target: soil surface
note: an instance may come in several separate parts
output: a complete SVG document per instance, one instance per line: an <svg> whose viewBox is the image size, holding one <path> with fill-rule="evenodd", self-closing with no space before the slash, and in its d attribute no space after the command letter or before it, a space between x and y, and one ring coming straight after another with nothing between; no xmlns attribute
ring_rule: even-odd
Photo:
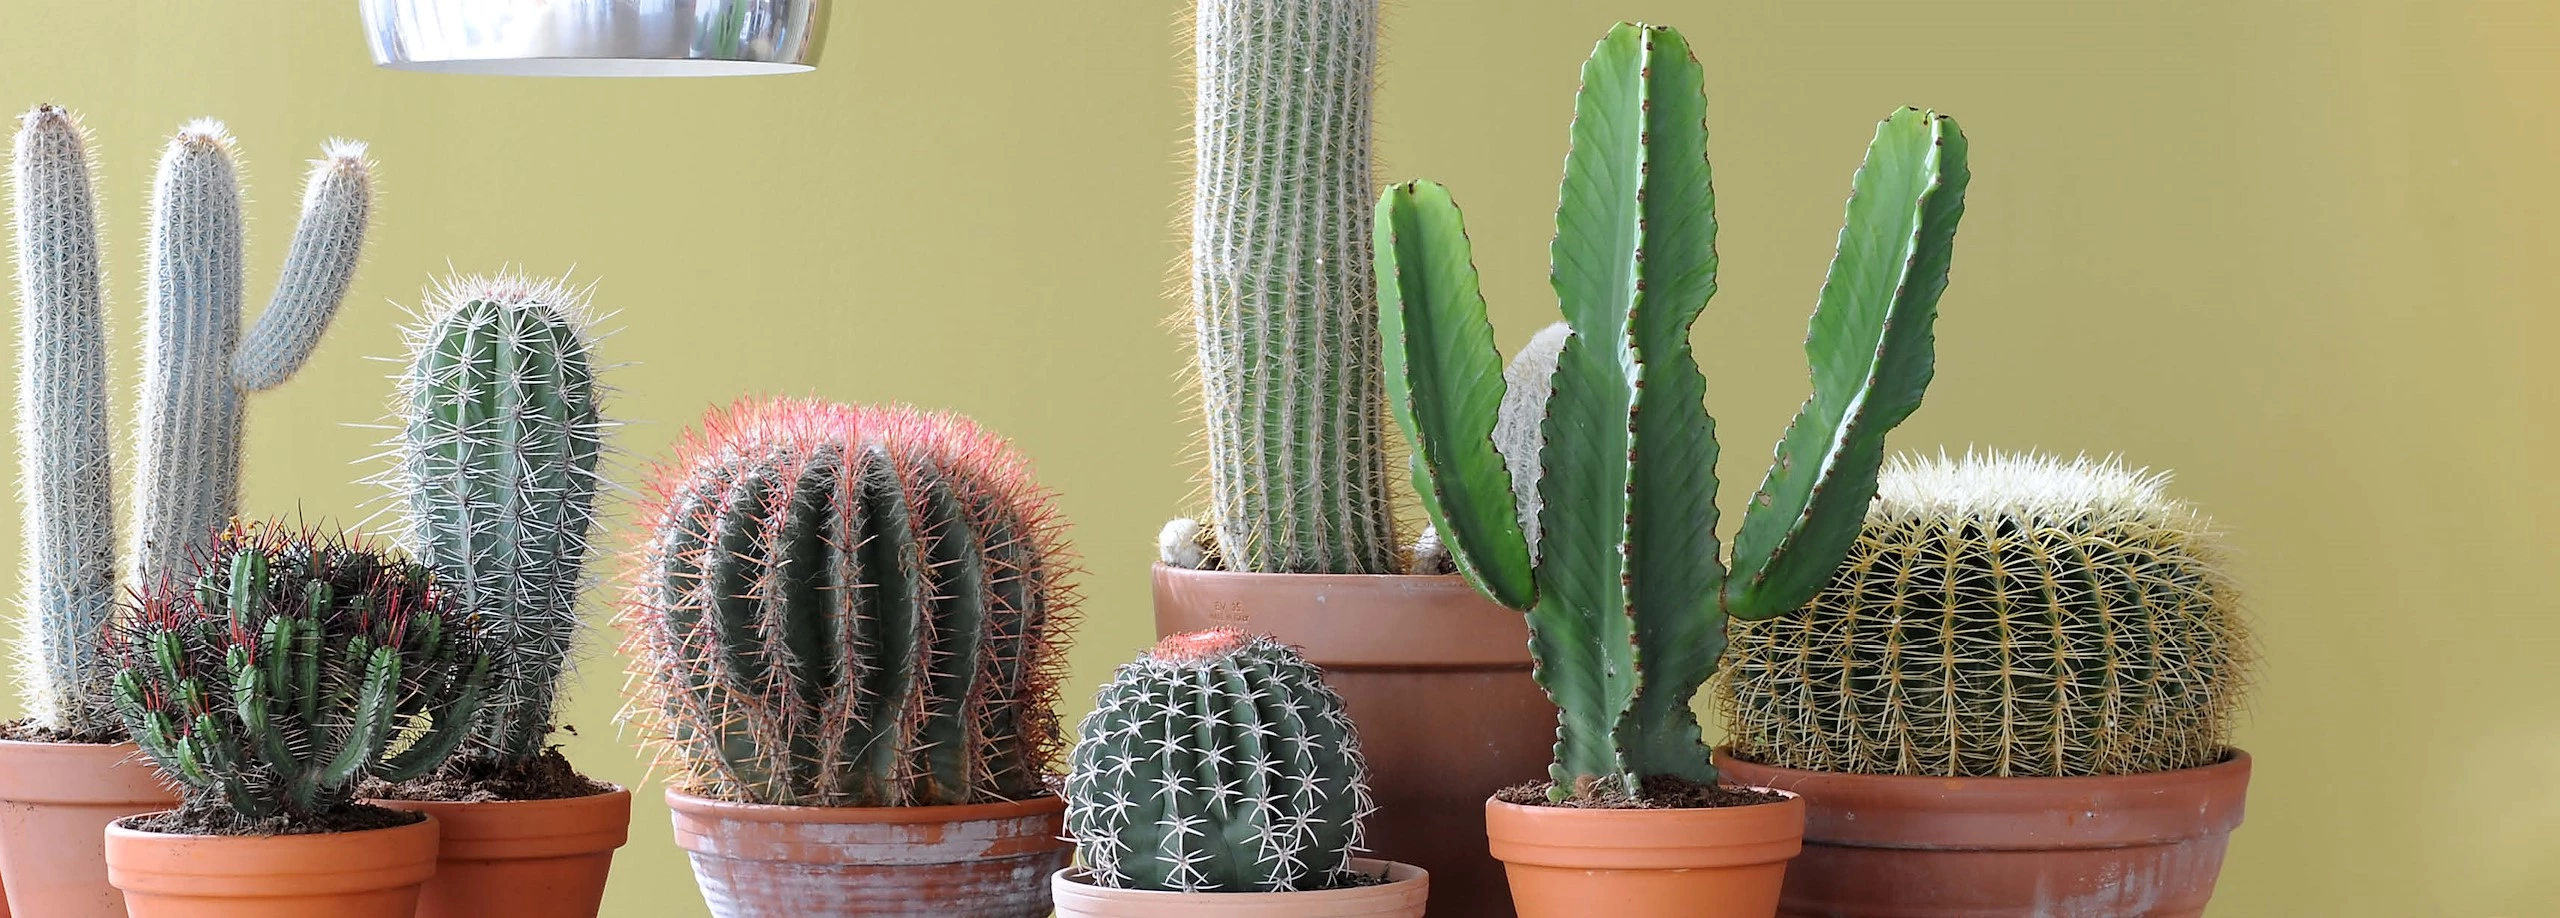
<svg viewBox="0 0 2560 918"><path fill-rule="evenodd" d="M41 727L28 718L0 723L0 739L23 742L94 744L108 744L124 742L129 738L119 729L88 734L78 734L52 728Z"/></svg>
<svg viewBox="0 0 2560 918"><path fill-rule="evenodd" d="M357 803L346 810L317 819L301 820L279 817L252 820L223 807L191 801L179 809L130 817L119 822L129 829L166 834L228 836L275 836L351 832L392 828L412 824L423 819L424 815Z"/></svg>
<svg viewBox="0 0 2560 918"><path fill-rule="evenodd" d="M1618 783L1609 781L1586 781L1562 802L1552 801L1547 796L1554 782L1543 781L1504 788L1495 794L1496 799L1516 805L1595 809L1687 809L1749 806L1780 802L1787 798L1782 794L1722 784L1701 784L1671 775L1656 775L1643 780L1640 794L1629 796Z"/></svg>
<svg viewBox="0 0 2560 918"><path fill-rule="evenodd" d="M505 765L481 759L454 758L426 776L395 784L371 780L362 790L362 795L372 799L447 802L535 801L583 797L609 792L612 788L581 775L554 746L528 763Z"/></svg>

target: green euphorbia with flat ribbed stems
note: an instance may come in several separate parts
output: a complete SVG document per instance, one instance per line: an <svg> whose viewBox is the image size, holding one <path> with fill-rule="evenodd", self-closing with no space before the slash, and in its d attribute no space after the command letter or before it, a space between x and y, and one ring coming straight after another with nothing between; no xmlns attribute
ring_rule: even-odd
<svg viewBox="0 0 2560 918"><path fill-rule="evenodd" d="M1716 778L1690 701L1717 665L1726 617L1765 618L1804 604L1843 559L1874 489L1885 433L1915 410L1933 373L1932 328L1968 180L1965 140L1952 118L1905 107L1883 121L1854 180L1844 227L1806 339L1814 391L1789 427L1735 538L1730 567L1718 556L1714 425L1704 407L1705 382L1690 350L1691 327L1715 289L1718 264L1701 67L1675 29L1620 23L1600 43L1583 69L1551 255L1552 279L1570 336L1555 350L1539 424L1502 423L1507 392L1460 213L1445 187L1418 181L1389 188L1376 208L1376 249L1390 390L1397 418L1414 443L1413 479L1457 568L1490 598L1527 613L1537 677L1561 711L1551 794L1559 799L1610 781L1631 796L1657 775L1710 783ZM1535 501L1523 498L1507 462L1536 456Z"/></svg>

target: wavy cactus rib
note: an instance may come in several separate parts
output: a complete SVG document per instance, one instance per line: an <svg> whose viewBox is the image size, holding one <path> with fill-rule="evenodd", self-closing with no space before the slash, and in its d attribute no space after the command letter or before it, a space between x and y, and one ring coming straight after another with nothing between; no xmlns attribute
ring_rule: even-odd
<svg viewBox="0 0 2560 918"><path fill-rule="evenodd" d="M592 356L592 320L584 295L555 282L505 276L458 278L430 292L419 324L409 330L409 363L401 382L400 433L393 446L398 462L386 479L402 497L407 547L438 573L451 599L490 649L494 660L488 710L464 755L504 763L527 763L543 754L555 705L580 629L578 606L596 503L605 426Z"/></svg>
<svg viewBox="0 0 2560 918"><path fill-rule="evenodd" d="M232 138L218 122L201 119L175 134L160 160L152 198L152 222L146 246L148 282L131 565L140 583L178 566L232 518L237 509L245 393L282 383L308 356L347 290L358 262L370 208L370 168L362 145L337 141L313 169L292 248L270 305L245 341L241 329L244 295L244 226Z"/></svg>
<svg viewBox="0 0 2560 918"><path fill-rule="evenodd" d="M1094 709L1081 724L1066 783L1066 826L1095 882L1112 887L1183 892L1282 892L1330 888L1354 881L1348 861L1361 842L1361 821L1371 810L1356 733L1337 696L1296 652L1268 637L1223 630L1171 636L1134 662L1124 665L1098 693Z"/></svg>
<svg viewBox="0 0 2560 918"><path fill-rule="evenodd" d="M117 709L144 753L193 801L229 810L247 822L280 819L303 823L348 809L366 779L401 780L431 771L462 742L476 716L489 666L461 617L442 603L426 567L343 538L267 524L221 532L185 569L141 591L133 618L115 643L121 665L113 686Z"/></svg>
<svg viewBox="0 0 2560 918"><path fill-rule="evenodd" d="M2195 506L2165 495L2166 475L2129 469L2117 461L2010 455L1903 457L1888 462L1847 560L1811 602L1788 615L1736 624L1717 695L1736 755L1783 767L1847 773L1941 776L2061 776L2141 774L2203 766L2223 760L2255 653L2236 587L2224 572L2221 535Z"/></svg>
<svg viewBox="0 0 2560 918"><path fill-rule="evenodd" d="M14 218L19 278L17 425L26 559L22 581L32 625L25 630L26 702L34 724L62 734L85 737L111 736L121 729L110 700L113 667L93 649L116 607L116 569L113 494L114 465L108 408L105 327L97 222L84 133L70 111L44 104L22 117L13 155Z"/></svg>
<svg viewBox="0 0 2560 918"><path fill-rule="evenodd" d="M1043 794L1062 739L1052 709L1074 603L1071 568L1050 498L1009 445L964 418L901 407L859 407L786 399L744 402L713 414L660 473L648 540L637 558L626 618L635 677L645 689L634 707L686 788L725 799L771 804L834 806L935 805L1023 799Z"/></svg>
<svg viewBox="0 0 2560 918"><path fill-rule="evenodd" d="M1415 447L1414 482L1459 571L1495 600L1528 612L1538 677L1561 711L1553 794L1564 797L1604 779L1636 794L1646 778L1714 779L1690 700L1716 667L1726 614L1764 617L1790 597L1800 571L1829 572L1845 552L1834 502L1872 492L1883 433L1910 413L1928 382L1930 332L1967 180L1962 137L1950 118L1903 108L1884 121L1854 184L1846 228L1807 344L1818 379L1812 406L1782 444L1770 486L1752 501L1733 564L1751 579L1737 590L1727 583L1715 535L1716 443L1688 333L1715 288L1714 221L1701 68L1675 29L1621 23L1600 42L1583 71L1551 254L1553 283L1569 330L1555 354L1537 438L1521 433L1539 362L1556 340L1544 335L1506 382L1479 292L1461 214L1445 188L1425 181L1392 187L1377 204L1377 258L1392 402ZM1539 459L1533 524L1508 463L1532 443ZM1771 518L1798 520L1783 538L1770 538ZM1826 417L1840 420L1826 438L1804 434ZM1534 560L1525 529L1539 533Z"/></svg>
<svg viewBox="0 0 2560 918"><path fill-rule="evenodd" d="M1211 518L1220 556L1231 569L1261 572L1393 573L1399 556L1386 455L1387 423L1365 209L1371 195L1370 112L1377 25L1377 0L1202 0L1197 9L1195 55L1197 78L1191 272L1197 364L1208 447Z"/></svg>

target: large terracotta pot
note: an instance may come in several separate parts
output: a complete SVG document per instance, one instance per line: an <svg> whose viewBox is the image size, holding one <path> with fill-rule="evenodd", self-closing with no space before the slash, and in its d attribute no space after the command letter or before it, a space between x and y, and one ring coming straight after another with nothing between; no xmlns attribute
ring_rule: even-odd
<svg viewBox="0 0 2560 918"><path fill-rule="evenodd" d="M2204 914L2232 830L2241 823L2250 759L2236 750L2224 764L2166 773L2112 777L1946 778L1857 775L1772 768L1718 754L1717 765L1730 780L1799 792L1810 803L1805 851L1788 873L1782 915L1828 918L2190 918Z"/></svg>
<svg viewBox="0 0 2560 918"><path fill-rule="evenodd" d="M1805 802L1791 794L1785 801L1748 806L1686 809L1589 809L1517 805L1495 800L1484 800L1491 853L1506 864L1511 896L1522 918L1768 918L1775 913L1789 860L1798 854L1804 832Z"/></svg>
<svg viewBox="0 0 2560 918"><path fill-rule="evenodd" d="M167 834L134 830L119 821L104 830L107 871L112 883L123 891L131 918L410 918L416 911L420 887L436 869L438 827L431 817L401 827L353 832L276 836L212 836Z"/></svg>
<svg viewBox="0 0 2560 918"><path fill-rule="evenodd" d="M105 826L122 817L171 808L177 802L133 744L88 744L0 741L0 880L15 915L50 918L119 918L126 915L124 897L109 883L103 848Z"/></svg>
<svg viewBox="0 0 2560 918"><path fill-rule="evenodd" d="M1495 790L1544 773L1555 743L1557 712L1532 677L1525 617L1485 599L1458 576L1263 574L1186 570L1154 567L1154 611L1159 637L1223 625L1266 633L1300 648L1309 661L1321 667L1358 728L1378 811L1367 823L1365 847L1383 857L1413 864L1431 874L1431 914L1457 918L1500 918L1514 913L1503 891L1502 867L1484 851L1484 799Z"/></svg>
<svg viewBox="0 0 2560 918"><path fill-rule="evenodd" d="M626 842L631 812L630 791L615 786L610 792L582 797L532 801L459 802L384 800L368 801L384 807L430 814L441 826L437 871L423 889L417 918L594 918L599 912L613 853Z"/></svg>
<svg viewBox="0 0 2560 918"><path fill-rule="evenodd" d="M1060 870L1051 879L1057 918L1422 918L1431 883L1427 872L1411 865L1365 859L1352 859L1353 869L1372 876L1384 874L1385 882L1374 885L1331 890L1272 893L1189 893L1119 889L1087 883L1083 869Z"/></svg>
<svg viewBox="0 0 2560 918"><path fill-rule="evenodd" d="M1051 912L1048 876L1066 867L1073 850L1062 840L1064 801L1054 795L1021 802L957 806L853 808L775 806L731 803L668 790L677 844L689 853L703 896L716 918L804 918L821 915L859 915L871 918L931 918L960 915L988 918L1039 918Z"/></svg>

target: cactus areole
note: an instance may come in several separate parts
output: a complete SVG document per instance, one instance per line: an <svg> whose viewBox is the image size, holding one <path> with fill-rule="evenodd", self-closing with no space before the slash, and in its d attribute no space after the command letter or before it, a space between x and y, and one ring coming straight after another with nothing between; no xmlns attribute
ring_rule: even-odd
<svg viewBox="0 0 2560 918"><path fill-rule="evenodd" d="M1527 613L1537 678L1560 709L1551 798L1607 780L1632 797L1658 775L1710 784L1716 776L1690 703L1723 652L1725 617L1762 619L1796 609L1819 589L1848 549L1875 488L1884 434L1915 410L1932 373L1932 327L1968 179L1965 139L1951 118L1906 107L1883 120L1856 175L1837 249L1806 337L1814 391L1786 432L1735 539L1729 572L1716 540L1716 444L1689 332L1717 284L1702 68L1675 29L1620 23L1600 42L1582 72L1553 243L1551 277L1570 335L1557 353L1536 441L1497 444L1507 393L1459 210L1443 186L1420 181L1390 187L1374 210L1384 349L1395 416L1413 442L1412 475L1427 512L1461 573L1493 600ZM1537 456L1536 501L1522 499L1505 456ZM1526 531L1539 532L1534 559Z"/></svg>

